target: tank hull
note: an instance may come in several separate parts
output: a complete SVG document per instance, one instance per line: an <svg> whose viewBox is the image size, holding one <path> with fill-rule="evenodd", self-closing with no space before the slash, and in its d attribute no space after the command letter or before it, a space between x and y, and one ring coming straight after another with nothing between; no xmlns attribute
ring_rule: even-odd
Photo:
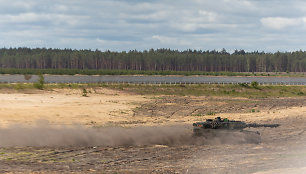
<svg viewBox="0 0 306 174"><path fill-rule="evenodd" d="M194 137L197 138L203 138L203 141L215 142L217 141L220 143L225 143L236 144L247 143L256 144L261 143L261 137L259 132L255 131L240 130L236 130L216 129L194 129L193 134Z"/></svg>

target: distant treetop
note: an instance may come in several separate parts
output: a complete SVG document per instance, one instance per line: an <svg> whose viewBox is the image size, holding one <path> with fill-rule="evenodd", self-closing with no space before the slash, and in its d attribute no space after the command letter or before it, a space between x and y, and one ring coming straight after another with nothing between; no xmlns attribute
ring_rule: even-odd
<svg viewBox="0 0 306 174"><path fill-rule="evenodd" d="M268 53L255 51L253 52L247 52L243 50L236 50L232 53L228 53L224 48L220 51L214 50L195 50L189 49L182 51L167 49L163 48L159 49L152 49L141 51L134 50L118 52L111 51L89 50L55 49L39 48L2 48L0 51L0 68L6 68L29 69L81 69L104 70L129 70L152 71L193 71L214 72L219 71L242 72L306 72L306 51L284 52Z"/></svg>

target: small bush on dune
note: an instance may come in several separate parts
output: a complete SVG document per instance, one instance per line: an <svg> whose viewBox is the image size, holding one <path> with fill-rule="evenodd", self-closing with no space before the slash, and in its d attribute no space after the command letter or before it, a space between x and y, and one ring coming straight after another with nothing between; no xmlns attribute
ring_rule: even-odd
<svg viewBox="0 0 306 174"><path fill-rule="evenodd" d="M43 90L44 86L44 82L45 84L44 79L44 78L42 74L40 74L39 77L38 81L35 83L34 82L34 87L38 89Z"/></svg>
<svg viewBox="0 0 306 174"><path fill-rule="evenodd" d="M215 115L217 113L213 111L209 111L205 114L210 115Z"/></svg>
<svg viewBox="0 0 306 174"><path fill-rule="evenodd" d="M243 87L248 87L250 86L246 83L240 83L239 85Z"/></svg>
<svg viewBox="0 0 306 174"><path fill-rule="evenodd" d="M259 89L258 85L260 84L256 81L252 81L251 84L252 87L256 89Z"/></svg>
<svg viewBox="0 0 306 174"><path fill-rule="evenodd" d="M85 97L87 97L87 93L88 93L86 89L84 87L83 89L82 96Z"/></svg>

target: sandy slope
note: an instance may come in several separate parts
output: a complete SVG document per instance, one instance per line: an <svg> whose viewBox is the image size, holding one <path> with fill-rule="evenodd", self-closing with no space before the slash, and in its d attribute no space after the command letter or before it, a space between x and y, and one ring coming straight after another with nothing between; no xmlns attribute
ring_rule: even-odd
<svg viewBox="0 0 306 174"><path fill-rule="evenodd" d="M137 95L130 95L110 90L104 89L102 90L93 92L88 94L88 97L83 97L81 91L82 90L62 90L37 92L34 91L32 94L16 93L5 94L3 91L0 95L0 118L2 126L18 123L28 124L32 124L39 120L47 120L53 124L100 124L109 123L118 119L119 116L121 121L128 121L131 119L132 111L135 107L146 101L145 97Z"/></svg>
<svg viewBox="0 0 306 174"><path fill-rule="evenodd" d="M33 91L26 93L14 92L7 93L4 91L0 91L0 126L6 126L12 124L34 124L39 120L46 120L53 124L76 124L104 126L128 126L151 125L163 125L183 123L190 124L193 122L215 117L217 115L199 117L190 115L183 115L182 111L179 103L171 103L178 114L168 118L160 114L164 108L170 104L165 103L160 106L157 105L152 108L157 113L153 116L145 116L145 113L149 113L150 109L142 112L135 115L133 110L140 108L143 104L154 101L153 97L130 94L119 91L101 88L99 89L91 90L87 97L82 97L82 90L70 90L64 89L49 91ZM218 116L247 121L250 122L264 122L272 120L302 115L306 116L306 100L304 104L298 106L282 107L283 108L276 107L272 109L264 109L260 108L260 112L250 113L220 113ZM207 105L210 101L200 102L200 105ZM200 101L206 97L196 97ZM249 99L240 99L244 101ZM163 115L168 114L164 112Z"/></svg>

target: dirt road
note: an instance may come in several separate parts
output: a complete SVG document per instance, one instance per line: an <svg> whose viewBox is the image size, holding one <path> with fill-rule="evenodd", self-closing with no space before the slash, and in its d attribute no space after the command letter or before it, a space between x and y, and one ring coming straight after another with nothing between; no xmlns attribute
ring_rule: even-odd
<svg viewBox="0 0 306 174"><path fill-rule="evenodd" d="M100 89L89 93L89 97L81 97L81 91L74 90L70 91L66 90L24 93L2 92L0 104L2 129L0 129L0 173L119 173L255 173L259 174L276 173L306 173L306 97L291 98L253 99L239 98L155 96L142 96L104 89ZM256 144L246 142L228 141L224 143L223 139L229 137L214 137L214 142L204 138L198 143L192 143L190 123L217 116L206 114L215 112L219 116L251 122L264 123L278 123L282 125L277 128L252 128L251 131L260 131L262 143ZM48 125L35 125L36 120L49 120ZM22 147L18 147L13 143L21 140L24 143ZM27 126L12 126L15 122L25 124ZM65 127L73 124L84 125L80 127ZM106 131L113 136L105 137ZM232 137L231 139L237 140L241 137ZM46 138L46 134L55 139ZM113 126L119 126L124 128L113 128ZM36 141L38 136L40 141Z"/></svg>

